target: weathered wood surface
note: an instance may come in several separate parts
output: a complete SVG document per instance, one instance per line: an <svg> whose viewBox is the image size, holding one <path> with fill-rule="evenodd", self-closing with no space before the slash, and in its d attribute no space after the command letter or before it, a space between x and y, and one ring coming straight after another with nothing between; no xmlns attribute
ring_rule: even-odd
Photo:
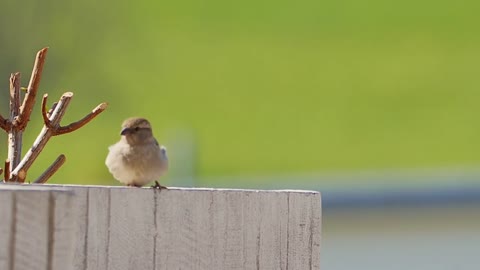
<svg viewBox="0 0 480 270"><path fill-rule="evenodd" d="M228 269L320 269L321 202L319 193L308 191L267 191L212 189L187 189L173 188L166 190L157 190L146 188L106 187L93 186L68 186L75 194L71 209L76 209L73 219L76 226L75 231L74 255L72 263L75 270L91 270L154 269L158 270L193 269L223 270ZM1 246L5 228L0 227L0 257L2 251Z"/></svg>
<svg viewBox="0 0 480 270"><path fill-rule="evenodd" d="M74 234L73 222L76 215L75 211L72 207L74 196L73 192L58 188L42 188L29 186L7 185L0 185L0 270L30 270L34 269L43 270L67 270L71 269Z"/></svg>

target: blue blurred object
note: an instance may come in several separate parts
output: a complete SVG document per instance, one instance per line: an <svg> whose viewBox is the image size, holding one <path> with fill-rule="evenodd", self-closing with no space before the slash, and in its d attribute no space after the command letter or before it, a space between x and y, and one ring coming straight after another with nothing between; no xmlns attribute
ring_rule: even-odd
<svg viewBox="0 0 480 270"><path fill-rule="evenodd" d="M322 203L323 209L326 213L343 209L349 210L355 208L408 207L442 207L447 205L460 204L480 203L480 171L469 169L461 170L430 169L426 170L379 171L331 174L285 175L262 177L240 177L224 178L223 182L231 183L232 187L245 188L284 189L307 189L320 191L322 195ZM204 181L200 178L200 182L220 182L210 179ZM259 187L258 183L268 183Z"/></svg>

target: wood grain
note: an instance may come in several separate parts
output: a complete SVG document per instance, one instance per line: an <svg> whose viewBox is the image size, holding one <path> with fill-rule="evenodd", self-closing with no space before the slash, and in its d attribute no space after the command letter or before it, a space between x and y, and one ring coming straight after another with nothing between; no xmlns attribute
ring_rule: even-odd
<svg viewBox="0 0 480 270"><path fill-rule="evenodd" d="M148 269L163 270L190 269L195 270L252 269L278 269L282 270L303 269L320 269L321 202L319 193L307 191L272 191L170 188L166 190L142 188L84 186L67 186L71 191L70 196L53 194L43 191L31 191L28 196L10 195L0 197L0 202L4 207L0 209L0 214L10 226L0 226L0 269L10 270L12 257L16 269L68 269L59 267L66 264L76 270L121 270ZM52 185L42 185L42 189L56 188ZM13 231L14 239L13 252L11 237Z"/></svg>
<svg viewBox="0 0 480 270"><path fill-rule="evenodd" d="M4 191L0 189L0 215L1 219L0 226L0 269L11 269L10 265L12 262L11 255L11 251L13 242L14 224L14 211L15 203L14 192Z"/></svg>
<svg viewBox="0 0 480 270"><path fill-rule="evenodd" d="M110 214L109 231L108 266L107 270L154 269L154 207L154 189L124 188L120 189L112 189L110 192Z"/></svg>
<svg viewBox="0 0 480 270"><path fill-rule="evenodd" d="M74 194L66 190L56 188L52 189L22 186L18 185L0 185L0 215L4 223L0 228L0 269L11 270L35 269L44 270L71 269L74 233L72 216L76 210L71 208Z"/></svg>
<svg viewBox="0 0 480 270"><path fill-rule="evenodd" d="M318 193L294 193L292 201L289 200L290 192L267 192L222 190L216 191L167 190L157 194L157 207L156 226L157 230L156 249L156 269L319 269L319 237L310 234L320 235L320 209L315 207L320 207L320 197ZM301 213L289 213L290 208Z"/></svg>
<svg viewBox="0 0 480 270"><path fill-rule="evenodd" d="M50 256L51 263L49 265L49 269L56 270L64 270L73 269L72 264L74 245L76 223L74 223L78 208L74 208L73 192L50 192L51 195L50 200L50 219L53 219L53 222L50 222L49 235L49 246L51 246L50 252L52 253Z"/></svg>
<svg viewBox="0 0 480 270"><path fill-rule="evenodd" d="M89 221L88 217L88 213L89 207L88 202L89 188L76 187L71 189L75 192L75 199L73 203L73 208L77 208L74 218L74 222L76 225L74 229L74 235L75 235L73 248L74 252L74 256L72 260L73 269L77 270L83 270L87 269L87 256L88 238L87 238L89 230L87 225ZM47 187L51 185L43 185Z"/></svg>
<svg viewBox="0 0 480 270"><path fill-rule="evenodd" d="M30 269L47 270L48 256L49 215L50 201L50 196L49 192L41 191L30 191L26 194L16 191L16 217L15 246L13 252L13 258L15 262L14 270L26 270Z"/></svg>
<svg viewBox="0 0 480 270"><path fill-rule="evenodd" d="M110 189L102 188L88 188L88 226L87 231L88 231L86 247L86 257L88 258L85 269L108 269L108 252L110 217Z"/></svg>
<svg viewBox="0 0 480 270"><path fill-rule="evenodd" d="M287 269L319 269L319 234L321 221L320 220L320 200L316 198L315 194L310 194L290 193L288 196L288 257Z"/></svg>

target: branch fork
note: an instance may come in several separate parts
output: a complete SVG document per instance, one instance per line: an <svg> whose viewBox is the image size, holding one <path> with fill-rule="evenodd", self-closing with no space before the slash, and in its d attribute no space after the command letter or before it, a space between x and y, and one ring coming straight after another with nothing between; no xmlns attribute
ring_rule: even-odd
<svg viewBox="0 0 480 270"><path fill-rule="evenodd" d="M20 106L20 73L11 74L10 81L10 116L8 119L0 115L0 128L4 130L8 133L8 157L5 162L4 175L4 182L25 182L28 171L51 137L72 132L84 126L107 108L108 103L101 103L83 118L65 126L61 126L60 123L73 96L73 92L67 92L62 95L59 101L53 104L51 109L47 111L47 102L48 94L45 94L42 99L41 110L44 126L31 147L22 159L21 157L22 149L22 138L23 132L27 126L34 106L40 80L48 48L44 48L37 53L32 73L25 97ZM66 158L62 153L47 170L34 181L34 183L45 183L64 163Z"/></svg>

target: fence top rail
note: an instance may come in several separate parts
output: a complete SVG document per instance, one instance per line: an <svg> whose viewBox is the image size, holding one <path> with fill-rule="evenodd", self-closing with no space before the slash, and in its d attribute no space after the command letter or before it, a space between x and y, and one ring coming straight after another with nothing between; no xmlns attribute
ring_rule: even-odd
<svg viewBox="0 0 480 270"><path fill-rule="evenodd" d="M115 186L93 185L72 185L50 184L27 184L5 183L4 184L0 183L0 190L66 190L78 188L95 188L118 189L128 189L153 190L149 187L138 188L122 186ZM316 194L320 194L320 191L306 190L287 189L275 190L269 190L243 189L221 188L200 188L172 187L168 187L168 189L163 191L188 191L186 192L206 191L239 192L256 193L260 192L265 193L293 193Z"/></svg>
<svg viewBox="0 0 480 270"><path fill-rule="evenodd" d="M42 191L46 192L51 191L55 191L70 192L73 190L67 186L57 185L53 185L55 186L49 185L47 188L47 185L35 184L31 184L11 183L0 183L0 192L5 191Z"/></svg>

